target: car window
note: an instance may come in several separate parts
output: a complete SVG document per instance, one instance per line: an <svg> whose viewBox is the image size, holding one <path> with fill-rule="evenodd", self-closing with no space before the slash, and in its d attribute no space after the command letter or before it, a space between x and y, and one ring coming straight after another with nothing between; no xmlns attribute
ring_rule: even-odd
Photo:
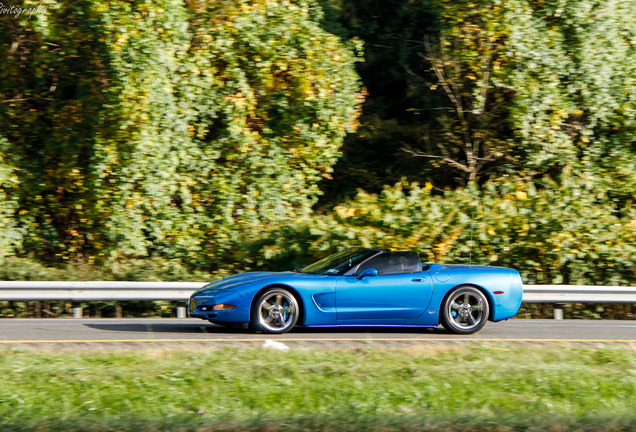
<svg viewBox="0 0 636 432"><path fill-rule="evenodd" d="M342 275L356 266L368 258L382 251L378 249L356 248L351 248L331 255L319 261L299 270L302 273L326 275Z"/></svg>
<svg viewBox="0 0 636 432"><path fill-rule="evenodd" d="M377 269L378 275L400 274L417 272L421 271L421 264L417 252L403 251L397 252L388 252L382 253L362 263L355 272L356 276L366 269L371 268Z"/></svg>

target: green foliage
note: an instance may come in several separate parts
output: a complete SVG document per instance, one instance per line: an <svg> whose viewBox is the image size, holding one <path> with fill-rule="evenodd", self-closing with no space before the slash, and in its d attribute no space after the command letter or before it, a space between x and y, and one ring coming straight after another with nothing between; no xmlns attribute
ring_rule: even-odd
<svg viewBox="0 0 636 432"><path fill-rule="evenodd" d="M181 212L172 233L166 233L167 247L172 250L182 248L180 255L195 253L200 265L220 255L238 258L237 245L262 234L271 225L281 224L308 212L318 196L317 182L330 172L345 133L355 130L358 82L353 70L354 52L343 48L338 39L326 33L311 19L310 10L292 3L254 2L225 13L230 19L219 21L217 13L202 12L195 16L196 31L183 65L181 90L192 103L190 111L184 111L190 129L191 147L180 163L185 177L177 200L187 210ZM174 215L166 215L159 220L175 220Z"/></svg>
<svg viewBox="0 0 636 432"><path fill-rule="evenodd" d="M561 309L564 319L584 319L607 320L632 320L636 319L636 306L629 304L614 303L606 304L590 303L558 304L536 303L523 303L515 318L540 319L554 319L554 309Z"/></svg>
<svg viewBox="0 0 636 432"><path fill-rule="evenodd" d="M404 140L405 127L379 127L371 134L357 136L361 146L379 136L386 136L392 147L409 147L415 155L428 157L430 162L415 158L412 163L424 170L437 167L427 187L389 187L379 194L360 191L356 198L335 206L334 214L298 228L300 242L309 242L315 250L330 248L317 244L362 244L419 248L429 261L468 261L470 216L475 215L475 256L480 262L513 266L522 270L526 282L549 283L634 284L634 191L636 168L634 116L636 73L634 60L636 31L632 2L571 1L541 2L518 0L503 2L438 0L417 13L423 21L433 11L438 31L429 31L422 39L423 64L437 75L421 70L421 84L430 81L420 96L420 104L442 113L437 124L432 116L422 118L423 142ZM491 178L455 191L456 180L441 198L439 186L449 185L447 166L464 173L466 180L475 180L481 169L493 171ZM361 131L380 122L372 121L364 124ZM398 114L383 123L393 125ZM369 102L377 96L370 90ZM356 29L355 21L347 28Z"/></svg>
<svg viewBox="0 0 636 432"><path fill-rule="evenodd" d="M13 281L100 281L191 281L195 282L210 280L210 273L193 269L178 260L152 259L140 259L121 262L112 262L107 265L100 265L85 263L68 262L63 265L43 265L41 261L31 258L6 257L0 267L0 280Z"/></svg>
<svg viewBox="0 0 636 432"><path fill-rule="evenodd" d="M473 188L447 192L444 196L432 195L432 184L420 185L401 182L377 195L360 191L356 198L335 207L333 214L312 219L284 229L263 251L265 257L289 262L289 255L319 257L339 247L358 245L418 250L422 259L429 262L466 263L470 262L471 218L473 222L473 241L472 262L478 264L501 265L519 269L525 283L564 284L633 285L636 281L633 264L636 260L636 211L627 208L621 215L607 205L607 200L595 191L593 182L573 177L563 184L546 181L542 188L535 187L533 183L502 181L500 185L490 184L480 190Z"/></svg>
<svg viewBox="0 0 636 432"><path fill-rule="evenodd" d="M4 205L2 214L13 211L12 226L6 226L2 249L48 260L117 261L143 257L176 258L196 267L215 268L221 259L232 261L237 245L269 228L308 212L320 193L316 183L330 172L345 134L355 130L360 99L358 78L353 69L361 46L354 41L346 47L319 27L320 11L311 3L260 1L235 1L205 7L172 0L137 2L78 1L67 4L44 2L48 12L37 18L1 16L3 69L0 75L0 129L12 151L1 151ZM15 231L26 233L22 243ZM20 171L18 180L11 173Z"/></svg>
<svg viewBox="0 0 636 432"><path fill-rule="evenodd" d="M487 178L486 173L514 172L530 179L540 179L547 173L556 179L564 173L574 172L596 177L597 186L607 192L618 207L633 199L636 167L634 123L636 86L636 24L632 0L605 2L597 0L544 2L523 0L501 1L455 1L443 0L401 3L385 14L378 14L375 1L344 5L335 0L323 0L331 12L329 26L343 35L357 34L367 41L367 59L361 73L369 91L359 134L350 140L336 175L338 186L346 188L349 183L373 192L378 189L377 176L390 185L399 174L421 182L430 181L441 188L462 186L466 180ZM394 155L402 148L410 149L416 154L430 159L396 160ZM410 86L409 93L387 88L399 83ZM359 155L362 149L370 149L368 160ZM416 21L420 32L409 32ZM449 176L449 167L461 176ZM411 62L419 57L420 66ZM381 72L384 80L376 79Z"/></svg>
<svg viewBox="0 0 636 432"><path fill-rule="evenodd" d="M553 2L518 2L516 7L508 9L507 14L513 25L509 36L508 55L515 64L506 83L514 90L515 96L510 107L511 118L514 123L518 143L524 152L524 172L530 175L549 173L554 176L572 171L595 177L596 186L623 202L633 199L636 191L636 64L634 60L636 53L636 19L631 11L634 5L632 0L609 2L593 0L571 1L560 0Z"/></svg>
<svg viewBox="0 0 636 432"><path fill-rule="evenodd" d="M166 0L45 2L43 14L0 14L0 258L5 263L4 278L77 278L199 280L247 269L294 267L348 245L388 246L419 249L426 261L469 262L470 226L474 214L474 261L520 268L527 283L635 284L636 113L636 31L632 0L480 1L421 0L391 4L378 0L347 1L231 0L220 2ZM362 96L369 94L358 126ZM403 148L428 158L411 158ZM329 195L315 207L322 190ZM447 167L463 173L459 181ZM356 62L364 87L355 73Z"/></svg>

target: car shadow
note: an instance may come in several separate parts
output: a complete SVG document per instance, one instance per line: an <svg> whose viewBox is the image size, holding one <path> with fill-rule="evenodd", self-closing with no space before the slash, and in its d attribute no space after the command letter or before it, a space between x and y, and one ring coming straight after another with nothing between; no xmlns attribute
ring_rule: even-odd
<svg viewBox="0 0 636 432"><path fill-rule="evenodd" d="M173 324L167 323L104 323L106 324L86 323L85 326L92 329L111 332L157 333L203 334L253 334L248 329L233 327L229 327L208 323L195 323L191 324L177 323ZM371 334L437 334L441 335L452 334L441 327L436 328L418 327L383 327L375 326L371 327L359 326L346 326L342 327L296 327L286 335L301 334L346 334L350 333Z"/></svg>
<svg viewBox="0 0 636 432"><path fill-rule="evenodd" d="M247 330L226 327L209 323L193 324L189 324L177 323L173 324L159 323L151 323L147 324L139 323L125 323L99 324L92 323L88 324L84 324L86 327L97 330L116 332L156 333L184 333L189 334L200 333L221 333L225 334L238 333L248 333Z"/></svg>

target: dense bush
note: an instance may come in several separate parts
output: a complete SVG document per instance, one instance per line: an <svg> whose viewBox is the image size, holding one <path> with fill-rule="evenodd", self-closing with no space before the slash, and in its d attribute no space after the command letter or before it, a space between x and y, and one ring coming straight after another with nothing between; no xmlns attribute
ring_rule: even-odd
<svg viewBox="0 0 636 432"><path fill-rule="evenodd" d="M0 271L0 280L183 280L202 281L214 279L236 271L259 270L288 270L306 264L344 247L357 245L417 250L424 261L444 263L467 263L508 266L520 270L525 284L561 284L636 285L636 209L627 208L618 213L605 204L606 197L594 190L592 182L572 177L562 185L546 180L539 188L532 183L503 181L497 186L450 191L443 196L433 194L430 183L423 186L403 181L377 195L360 191L356 198L336 207L333 212L304 219L264 234L262 240L241 244L240 259L218 272L191 272L175 261L154 262L141 260L99 268L92 265L68 265L64 268L52 268L24 259L6 259ZM632 319L634 313L630 305L571 305L566 307L566 318ZM519 317L547 318L552 317L552 305L525 305ZM161 309L162 304L125 306L134 313L160 315L175 308ZM4 306L3 316L14 316L33 313L33 308L13 304ZM69 314L71 310L58 305L58 314ZM93 305L93 315L101 308ZM108 310L113 305L101 305Z"/></svg>
<svg viewBox="0 0 636 432"><path fill-rule="evenodd" d="M527 284L636 284L636 209L628 208L619 213L606 204L606 197L594 190L592 182L573 177L561 184L546 180L539 188L533 183L506 181L498 185L487 185L481 189L473 188L447 192L444 196L432 195L430 183L424 186L402 182L376 195L360 191L356 198L336 207L332 213L283 228L270 243L263 246L263 258L284 262L291 256L316 258L346 244L419 250L422 260L445 263L467 263L471 261L471 235L472 239L472 262L476 264L503 265L518 269Z"/></svg>
<svg viewBox="0 0 636 432"><path fill-rule="evenodd" d="M237 246L233 262L214 272L192 269L178 260L128 260L99 266L94 264L68 264L62 267L45 266L37 261L21 258L6 258L0 269L0 280L187 280L200 281L223 276L233 272L259 269L286 270L306 264L344 247L353 246L385 247L418 250L424 261L447 263L468 263L509 266L518 269L527 284L560 284L636 285L636 209L628 207L619 212L606 204L606 197L594 190L593 183L579 177L572 177L561 185L546 179L539 187L532 183L508 180L496 185L487 185L480 189L473 187L447 192L443 195L434 194L430 184L421 185L403 181L375 195L360 191L356 197L334 208L333 212L298 219L284 226L265 229L259 239L246 241Z"/></svg>

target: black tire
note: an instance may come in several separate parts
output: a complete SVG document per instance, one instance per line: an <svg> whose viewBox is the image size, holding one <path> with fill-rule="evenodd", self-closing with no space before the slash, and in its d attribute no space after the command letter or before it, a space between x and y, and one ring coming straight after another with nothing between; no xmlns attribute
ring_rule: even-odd
<svg viewBox="0 0 636 432"><path fill-rule="evenodd" d="M472 286L459 286L451 291L447 296L442 304L440 320L444 328L449 331L458 334L472 334L482 329L488 320L490 311L488 300L482 291Z"/></svg>
<svg viewBox="0 0 636 432"><path fill-rule="evenodd" d="M273 287L268 289L256 297L253 303L251 314L250 327L253 331L258 332L274 334L282 334L292 329L298 320L300 312L298 302L292 293L283 288L277 287Z"/></svg>

